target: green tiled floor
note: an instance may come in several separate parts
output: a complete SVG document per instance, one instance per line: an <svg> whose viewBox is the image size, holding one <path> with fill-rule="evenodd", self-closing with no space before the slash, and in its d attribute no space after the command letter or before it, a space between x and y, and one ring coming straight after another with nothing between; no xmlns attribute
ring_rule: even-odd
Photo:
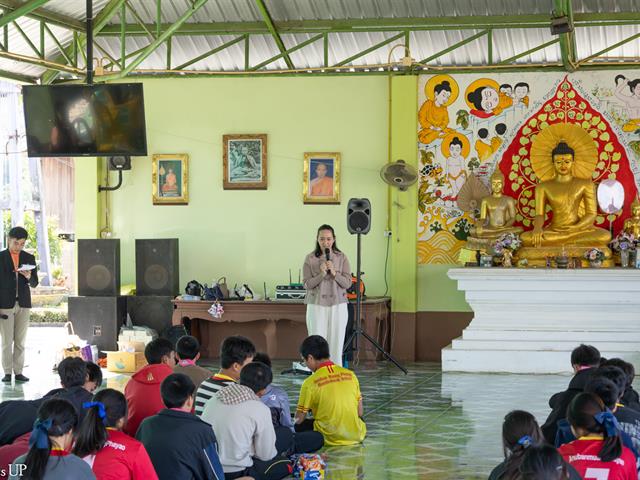
<svg viewBox="0 0 640 480"><path fill-rule="evenodd" d="M438 364L419 363L406 365L410 373L405 376L390 363L359 364L355 369L361 383L368 434L363 446L325 448L329 469L327 478L331 480L380 479L426 479L431 480L486 479L489 472L501 459L501 423L506 412L517 408L531 411L542 422L548 413L547 400L552 393L566 388L569 376L544 375L462 374L442 373ZM53 356L51 349L60 333L58 329L32 328L29 332L28 366L24 372L33 380L24 386L0 386L0 398L34 398L57 386L57 377L49 372ZM304 377L279 374L291 364L278 360L274 365L275 382L289 393L293 409ZM116 388L124 388L128 376L107 374L107 384Z"/></svg>

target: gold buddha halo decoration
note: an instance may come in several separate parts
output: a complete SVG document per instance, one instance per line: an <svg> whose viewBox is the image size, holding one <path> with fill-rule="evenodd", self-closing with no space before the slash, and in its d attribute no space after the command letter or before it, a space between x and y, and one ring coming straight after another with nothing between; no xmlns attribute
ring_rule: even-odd
<svg viewBox="0 0 640 480"><path fill-rule="evenodd" d="M573 177L592 181L592 175L596 168L598 157L598 149L596 143L586 130L576 124L564 123L559 123L548 126L538 133L533 140L530 153L531 165L540 182L553 179L555 175L552 157L552 151L560 142L564 142L576 152L574 156Z"/></svg>
<svg viewBox="0 0 640 480"><path fill-rule="evenodd" d="M449 81L449 86L451 89L451 94L447 102L442 106L448 106L454 103L458 97L459 93L459 88L458 84L450 75L444 74L440 74L430 77L426 83L424 89L426 98L434 102L435 96L435 87L445 81Z"/></svg>

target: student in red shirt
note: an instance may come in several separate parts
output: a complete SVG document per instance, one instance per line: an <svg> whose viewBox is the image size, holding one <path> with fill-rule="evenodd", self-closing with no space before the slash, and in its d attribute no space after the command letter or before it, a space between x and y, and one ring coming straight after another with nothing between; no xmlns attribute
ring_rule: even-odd
<svg viewBox="0 0 640 480"><path fill-rule="evenodd" d="M560 447L559 451L565 460L574 467L584 479L628 480L637 480L636 464L634 455L629 449L623 446L619 431L619 425L613 413L607 409L600 398L590 393L581 393L572 400L567 411L567 419L577 440L571 442Z"/></svg>
<svg viewBox="0 0 640 480"><path fill-rule="evenodd" d="M98 480L157 480L158 478L145 447L138 441L122 432L127 418L127 402L125 396L119 391L112 389L104 389L95 395L92 402L88 402L83 405L88 411L79 429L74 449L74 453L85 460L91 467Z"/></svg>
<svg viewBox="0 0 640 480"><path fill-rule="evenodd" d="M144 354L148 364L133 375L127 384L124 392L128 405L128 417L124 432L134 437L142 420L157 413L164 408L160 390L161 383L165 378L173 373L173 368L176 364L174 346L168 339L159 338L152 341L146 346Z"/></svg>

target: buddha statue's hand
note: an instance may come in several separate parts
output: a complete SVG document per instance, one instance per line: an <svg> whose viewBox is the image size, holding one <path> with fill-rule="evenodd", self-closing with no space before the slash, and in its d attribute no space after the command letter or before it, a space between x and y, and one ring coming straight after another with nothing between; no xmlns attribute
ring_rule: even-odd
<svg viewBox="0 0 640 480"><path fill-rule="evenodd" d="M543 230L544 229L535 227L532 231L531 237L532 243L534 247L540 247L542 243L543 235Z"/></svg>

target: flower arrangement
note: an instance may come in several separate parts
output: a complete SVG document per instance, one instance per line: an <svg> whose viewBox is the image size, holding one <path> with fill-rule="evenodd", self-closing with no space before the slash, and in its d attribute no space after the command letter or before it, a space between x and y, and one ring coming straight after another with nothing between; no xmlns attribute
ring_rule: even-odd
<svg viewBox="0 0 640 480"><path fill-rule="evenodd" d="M630 250L635 250L637 246L638 241L633 234L628 233L624 232L620 232L611 242L610 245L613 250L617 252L625 251Z"/></svg>
<svg viewBox="0 0 640 480"><path fill-rule="evenodd" d="M522 241L518 235L513 233L504 233L494 242L493 247L494 252L498 255L502 255L506 250L512 253L519 249L522 245Z"/></svg>
<svg viewBox="0 0 640 480"><path fill-rule="evenodd" d="M588 261L593 262L601 262L605 259L605 255L603 251L595 247L588 250L584 253L584 256Z"/></svg>

